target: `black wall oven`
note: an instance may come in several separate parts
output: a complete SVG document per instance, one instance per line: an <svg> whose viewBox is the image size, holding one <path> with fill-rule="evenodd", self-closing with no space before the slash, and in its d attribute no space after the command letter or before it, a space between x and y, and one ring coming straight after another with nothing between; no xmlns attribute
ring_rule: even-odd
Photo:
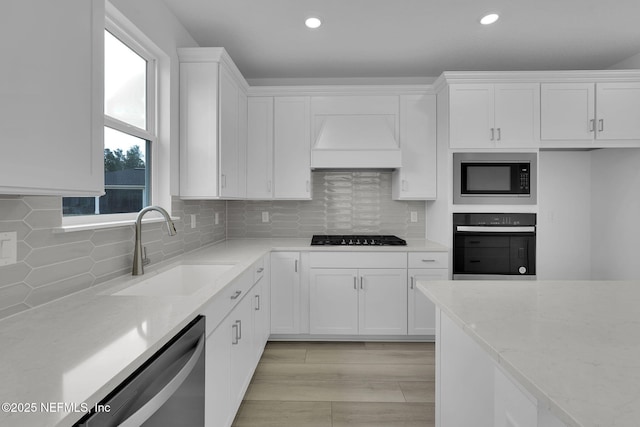
<svg viewBox="0 0 640 427"><path fill-rule="evenodd" d="M453 213L453 235L454 247L453 276L454 280L512 279L536 279L536 214L530 213Z"/></svg>

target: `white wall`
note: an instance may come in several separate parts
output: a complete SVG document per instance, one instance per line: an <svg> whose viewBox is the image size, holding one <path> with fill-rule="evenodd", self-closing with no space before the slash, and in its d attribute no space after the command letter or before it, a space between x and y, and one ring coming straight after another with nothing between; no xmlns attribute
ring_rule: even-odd
<svg viewBox="0 0 640 427"><path fill-rule="evenodd" d="M640 217L640 149L604 149L592 151L592 198L591 202L592 230L592 278L616 280L640 279L640 228L638 224Z"/></svg>
<svg viewBox="0 0 640 427"><path fill-rule="evenodd" d="M170 194L166 192L162 195L160 203L168 206L171 201L170 195L179 195L179 63L177 55L177 47L197 47L197 43L162 1L154 0L108 0L112 5L141 31L163 54L159 59L159 92L158 97L161 107L158 116L159 134L161 138L162 149L157 170L160 174L156 177L161 188L170 188Z"/></svg>
<svg viewBox="0 0 640 427"><path fill-rule="evenodd" d="M591 276L591 208L591 151L543 151L539 153L538 198L539 208L537 234L537 275L540 280L588 280Z"/></svg>
<svg viewBox="0 0 640 427"><path fill-rule="evenodd" d="M610 69L640 69L640 53L637 54L626 59L610 67Z"/></svg>

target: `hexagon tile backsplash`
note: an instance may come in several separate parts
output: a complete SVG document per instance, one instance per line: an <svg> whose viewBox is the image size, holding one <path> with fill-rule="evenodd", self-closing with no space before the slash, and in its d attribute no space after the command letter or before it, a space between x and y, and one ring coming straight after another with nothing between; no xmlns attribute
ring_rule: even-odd
<svg viewBox="0 0 640 427"><path fill-rule="evenodd" d="M61 198L50 196L26 197L0 195L0 232L17 231L18 247L17 264L0 267L0 319L106 281L112 278L129 273L132 265L134 237L133 226L55 234L54 229L60 226L61 210ZM226 203L222 201L183 201L178 198L172 198L172 215L182 218L175 223L179 234L173 237L167 236L165 223L146 224L143 228L143 242L147 249L147 256L154 261L170 258L213 242L224 240L226 236ZM197 228L185 227L185 218L191 214L196 214ZM220 215L220 225L214 225L214 215L217 211Z"/></svg>

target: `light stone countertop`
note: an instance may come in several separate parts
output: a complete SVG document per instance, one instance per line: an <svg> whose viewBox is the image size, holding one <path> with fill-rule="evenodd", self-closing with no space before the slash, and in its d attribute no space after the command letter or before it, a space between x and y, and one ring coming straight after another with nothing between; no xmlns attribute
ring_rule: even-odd
<svg viewBox="0 0 640 427"><path fill-rule="evenodd" d="M0 401L18 405L35 404L33 413L0 411L0 425L16 427L70 426L85 414L83 405L93 407L195 317L228 285L243 272L270 251L447 251L447 247L425 240L410 240L407 247L310 247L308 239L241 239L224 241L146 268L145 276L124 276L10 317L0 321ZM218 281L187 296L115 296L111 294L183 263L237 263L234 267L222 275ZM57 403L71 405L71 413L57 407ZM41 405L49 403L55 404L44 412Z"/></svg>
<svg viewBox="0 0 640 427"><path fill-rule="evenodd" d="M483 348L498 363L557 417L569 426L592 427L636 427L640 425L640 281L456 281L418 282L418 288Z"/></svg>

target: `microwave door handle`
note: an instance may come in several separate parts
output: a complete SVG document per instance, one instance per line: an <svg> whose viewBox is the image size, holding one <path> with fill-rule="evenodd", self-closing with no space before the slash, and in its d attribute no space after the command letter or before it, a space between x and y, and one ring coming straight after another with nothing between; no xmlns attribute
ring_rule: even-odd
<svg viewBox="0 0 640 427"><path fill-rule="evenodd" d="M199 341L190 358L180 370L161 390L134 413L119 425L119 427L136 427L141 425L145 422L172 396L194 369L204 349L206 339L204 333Z"/></svg>

